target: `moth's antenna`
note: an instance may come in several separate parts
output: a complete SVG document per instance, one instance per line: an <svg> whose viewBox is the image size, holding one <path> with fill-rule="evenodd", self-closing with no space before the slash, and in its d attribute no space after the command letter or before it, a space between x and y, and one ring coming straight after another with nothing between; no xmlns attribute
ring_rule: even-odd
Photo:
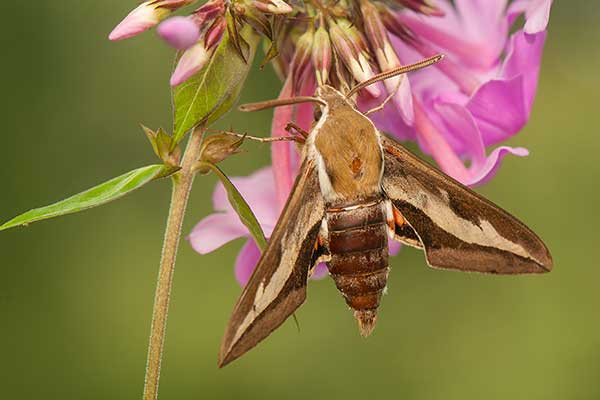
<svg viewBox="0 0 600 400"><path fill-rule="evenodd" d="M272 100L261 102L244 104L239 107L239 110L245 112L250 112L255 111L282 106L304 103L310 102L317 103L323 105L327 105L324 101L318 98L309 96L300 96L284 99L280 99Z"/></svg>
<svg viewBox="0 0 600 400"><path fill-rule="evenodd" d="M440 54L426 59L411 65L403 66L396 69L381 73L376 75L369 79L360 83L355 86L346 94L346 98L349 98L357 92L362 89L368 86L377 82L385 80L395 76L407 73L421 69L427 67L436 63L443 59L445 56Z"/></svg>

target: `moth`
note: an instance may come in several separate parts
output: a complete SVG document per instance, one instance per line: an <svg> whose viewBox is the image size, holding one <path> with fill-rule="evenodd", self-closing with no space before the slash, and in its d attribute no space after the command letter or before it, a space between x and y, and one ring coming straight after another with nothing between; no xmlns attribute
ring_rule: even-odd
<svg viewBox="0 0 600 400"><path fill-rule="evenodd" d="M290 196L264 252L234 309L221 344L218 362L220 368L236 359L255 346L285 321L305 301L307 282L312 268L319 262L326 262L331 276L357 321L360 333L368 337L375 325L380 301L388 279L388 239L424 250L427 265L436 268L495 274L545 273L551 270L553 263L550 253L540 238L520 221L489 201L418 158L397 142L381 134L366 115L357 110L351 99L352 95L365 86L394 75L414 70L439 61L439 56L376 77L358 85L345 95L332 87L325 85L318 88L315 97L302 97L252 104L241 107L246 111L310 101L318 105L321 115L307 136L302 151L302 163Z"/></svg>

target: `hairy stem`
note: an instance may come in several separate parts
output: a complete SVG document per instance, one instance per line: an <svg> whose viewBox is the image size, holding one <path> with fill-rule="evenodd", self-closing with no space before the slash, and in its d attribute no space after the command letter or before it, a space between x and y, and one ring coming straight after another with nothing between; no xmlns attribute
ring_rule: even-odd
<svg viewBox="0 0 600 400"><path fill-rule="evenodd" d="M167 318L173 277L177 251L181 234L182 225L195 173L194 166L200 155L201 144L204 134L204 128L196 128L192 134L184 154L180 172L173 178L173 188L169 214L166 229L156 290L148 353L143 400L157 400L160 373L166 328Z"/></svg>

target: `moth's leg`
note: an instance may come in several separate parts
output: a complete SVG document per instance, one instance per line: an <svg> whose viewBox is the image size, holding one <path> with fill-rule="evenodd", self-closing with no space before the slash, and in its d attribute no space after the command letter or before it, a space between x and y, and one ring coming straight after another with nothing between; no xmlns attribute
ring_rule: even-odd
<svg viewBox="0 0 600 400"><path fill-rule="evenodd" d="M403 244L422 249L423 247L417 234L416 234L411 226L402 214L392 203L389 199L383 202L383 205L389 230L388 231L390 238Z"/></svg>
<svg viewBox="0 0 600 400"><path fill-rule="evenodd" d="M304 138L299 136L294 136L272 137L266 137L268 138L261 137L257 137L245 134L241 134L236 132L226 131L218 131L218 132L229 135L246 139L253 140L258 142L265 143L285 141L293 141L302 144L306 143L305 142Z"/></svg>
<svg viewBox="0 0 600 400"><path fill-rule="evenodd" d="M309 132L308 132L304 130L299 126L293 122L289 122L286 127L285 130L289 132L290 134L294 135L294 133L299 134L304 137L305 140L309 135Z"/></svg>
<svg viewBox="0 0 600 400"><path fill-rule="evenodd" d="M378 112L384 109L384 108L391 99L395 96L399 89L402 82L403 81L401 80L406 78L401 78L395 88L386 98L380 105L371 109L367 111L364 115L367 116L373 113Z"/></svg>

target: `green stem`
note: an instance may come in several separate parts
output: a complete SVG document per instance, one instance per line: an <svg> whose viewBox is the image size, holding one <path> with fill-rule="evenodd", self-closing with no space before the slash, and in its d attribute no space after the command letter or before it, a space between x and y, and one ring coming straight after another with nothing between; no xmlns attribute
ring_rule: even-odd
<svg viewBox="0 0 600 400"><path fill-rule="evenodd" d="M182 225L195 174L194 166L200 155L201 145L205 128L196 128L192 134L184 154L180 172L173 178L173 189L168 220L165 234L154 304L145 380L143 400L153 400L157 398L168 311L177 251L181 234Z"/></svg>

